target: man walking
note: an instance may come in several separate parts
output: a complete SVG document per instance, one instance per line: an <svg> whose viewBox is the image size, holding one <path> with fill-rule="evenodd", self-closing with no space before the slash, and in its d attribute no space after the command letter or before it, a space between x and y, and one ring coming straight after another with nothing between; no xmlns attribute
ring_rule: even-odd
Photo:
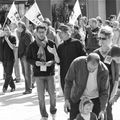
<svg viewBox="0 0 120 120"><path fill-rule="evenodd" d="M75 39L71 38L71 32L70 28L66 25L64 25L64 24L60 26L59 29L59 35L62 41L63 39L63 41L58 47L58 55L60 59L60 76L61 86L64 93L65 76L72 61L76 58L80 56L82 56L86 55L86 52L84 46L80 41L80 40Z"/></svg>
<svg viewBox="0 0 120 120"><path fill-rule="evenodd" d="M18 48L18 57L20 58L22 67L22 71L25 79L25 92L23 92L24 96L26 94L30 94L32 91L32 87L31 72L31 65L27 62L26 57L26 55L27 49L29 45L32 40L32 36L31 35L26 29L25 23L21 22L19 22L18 25L18 30L21 34L19 43Z"/></svg>
<svg viewBox="0 0 120 120"><path fill-rule="evenodd" d="M50 96L50 112L52 116L53 120L55 120L55 115L57 110L56 107L56 98L55 89L54 80L55 62L59 62L59 59L56 50L54 41L48 40L46 35L47 29L45 25L43 25L45 24L41 25L36 28L36 32L35 41L31 43L28 49L27 54L27 61L31 64L33 65L33 71L36 83L37 83L37 88L39 103L40 111L42 118L42 120L47 120L48 118L48 114L46 110L45 101L45 90L47 90Z"/></svg>
<svg viewBox="0 0 120 120"><path fill-rule="evenodd" d="M69 112L67 111L69 108L70 112L70 120L74 120L79 112L79 104L82 97L86 96L93 101L94 104L93 111L98 117L99 118L101 118L101 120L104 120L104 115L106 108L109 95L109 73L107 68L104 63L100 61L100 56L95 53L90 53L87 58L86 56L76 58L72 63L69 69L65 79L65 87L64 91L65 99L65 104L64 108L65 112Z"/></svg>

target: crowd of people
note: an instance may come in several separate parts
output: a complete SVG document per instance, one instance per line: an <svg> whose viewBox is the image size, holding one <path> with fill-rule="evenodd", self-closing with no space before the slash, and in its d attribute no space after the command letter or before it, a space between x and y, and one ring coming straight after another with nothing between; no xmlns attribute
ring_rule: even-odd
<svg viewBox="0 0 120 120"><path fill-rule="evenodd" d="M34 87L36 81L39 104L40 113L42 117L42 120L48 120L48 112L46 111L45 98L45 92L48 91L50 98L50 112L52 116L53 120L55 120L57 111L56 104L56 93L54 76L55 74L55 66L56 64L60 66L60 78L61 88L63 92L65 101L64 108L65 113L70 113L69 120L113 120L112 110L112 106L119 96L118 90L119 86L120 68L120 24L117 20L115 15L111 15L109 20L102 20L100 16L93 18L87 19L87 17L82 17L76 21L75 25L68 23L60 23L58 28L56 29L53 28L51 22L48 18L45 18L43 22L38 26L34 26L31 22L28 27L24 22L20 21L17 24L13 23L4 26L4 28L0 30L0 61L2 62L4 70L4 82L2 92L6 93L9 85L11 88L10 92L14 92L16 89L16 83L21 81L20 72L20 64L21 62L22 71L25 81L25 90L22 95L31 94ZM15 73L16 78L14 80L12 76L13 68Z"/></svg>

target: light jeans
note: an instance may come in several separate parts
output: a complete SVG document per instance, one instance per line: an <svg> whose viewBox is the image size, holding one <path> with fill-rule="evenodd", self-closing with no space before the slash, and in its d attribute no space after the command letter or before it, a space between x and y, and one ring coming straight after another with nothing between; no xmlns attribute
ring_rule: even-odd
<svg viewBox="0 0 120 120"><path fill-rule="evenodd" d="M50 112L51 114L55 114L57 110L56 107L56 98L55 87L54 80L54 76L47 76L43 77L35 77L36 82L37 86L38 98L39 102L40 112L43 118L44 117L48 117L48 114L46 110L45 101L45 90L47 89L48 92L50 96Z"/></svg>
<svg viewBox="0 0 120 120"><path fill-rule="evenodd" d="M18 48L17 46L14 50L15 63L14 64L14 71L16 79L18 80L22 79L20 77L20 61L18 57Z"/></svg>

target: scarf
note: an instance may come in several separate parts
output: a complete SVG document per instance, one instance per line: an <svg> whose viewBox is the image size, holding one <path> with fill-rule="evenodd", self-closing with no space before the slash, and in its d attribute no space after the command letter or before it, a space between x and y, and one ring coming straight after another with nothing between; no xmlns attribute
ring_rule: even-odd
<svg viewBox="0 0 120 120"><path fill-rule="evenodd" d="M47 37L45 37L45 38L42 42L36 35L36 41L39 48L37 54L37 55L41 62L45 62L46 61L46 57L45 50L44 49L48 40L47 41Z"/></svg>

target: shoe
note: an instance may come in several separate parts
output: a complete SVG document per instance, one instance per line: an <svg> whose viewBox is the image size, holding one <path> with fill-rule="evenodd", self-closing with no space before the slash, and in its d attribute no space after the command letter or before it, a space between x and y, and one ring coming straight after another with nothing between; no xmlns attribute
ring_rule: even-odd
<svg viewBox="0 0 120 120"><path fill-rule="evenodd" d="M15 88L11 88L10 92L14 92L15 90Z"/></svg>
<svg viewBox="0 0 120 120"><path fill-rule="evenodd" d="M32 88L35 88L34 84L32 82Z"/></svg>
<svg viewBox="0 0 120 120"><path fill-rule="evenodd" d="M46 117L42 117L41 120L48 120L48 118Z"/></svg>
<svg viewBox="0 0 120 120"><path fill-rule="evenodd" d="M15 81L17 83L21 82L19 81L21 80L16 78L12 80Z"/></svg>
<svg viewBox="0 0 120 120"><path fill-rule="evenodd" d="M23 92L23 95L30 94L33 92L31 91L27 91Z"/></svg>
<svg viewBox="0 0 120 120"><path fill-rule="evenodd" d="M8 92L7 91L6 87L5 89L4 87L2 91L4 92L2 93L4 93Z"/></svg>
<svg viewBox="0 0 120 120"><path fill-rule="evenodd" d="M56 114L51 114L52 118L52 120L56 120Z"/></svg>

